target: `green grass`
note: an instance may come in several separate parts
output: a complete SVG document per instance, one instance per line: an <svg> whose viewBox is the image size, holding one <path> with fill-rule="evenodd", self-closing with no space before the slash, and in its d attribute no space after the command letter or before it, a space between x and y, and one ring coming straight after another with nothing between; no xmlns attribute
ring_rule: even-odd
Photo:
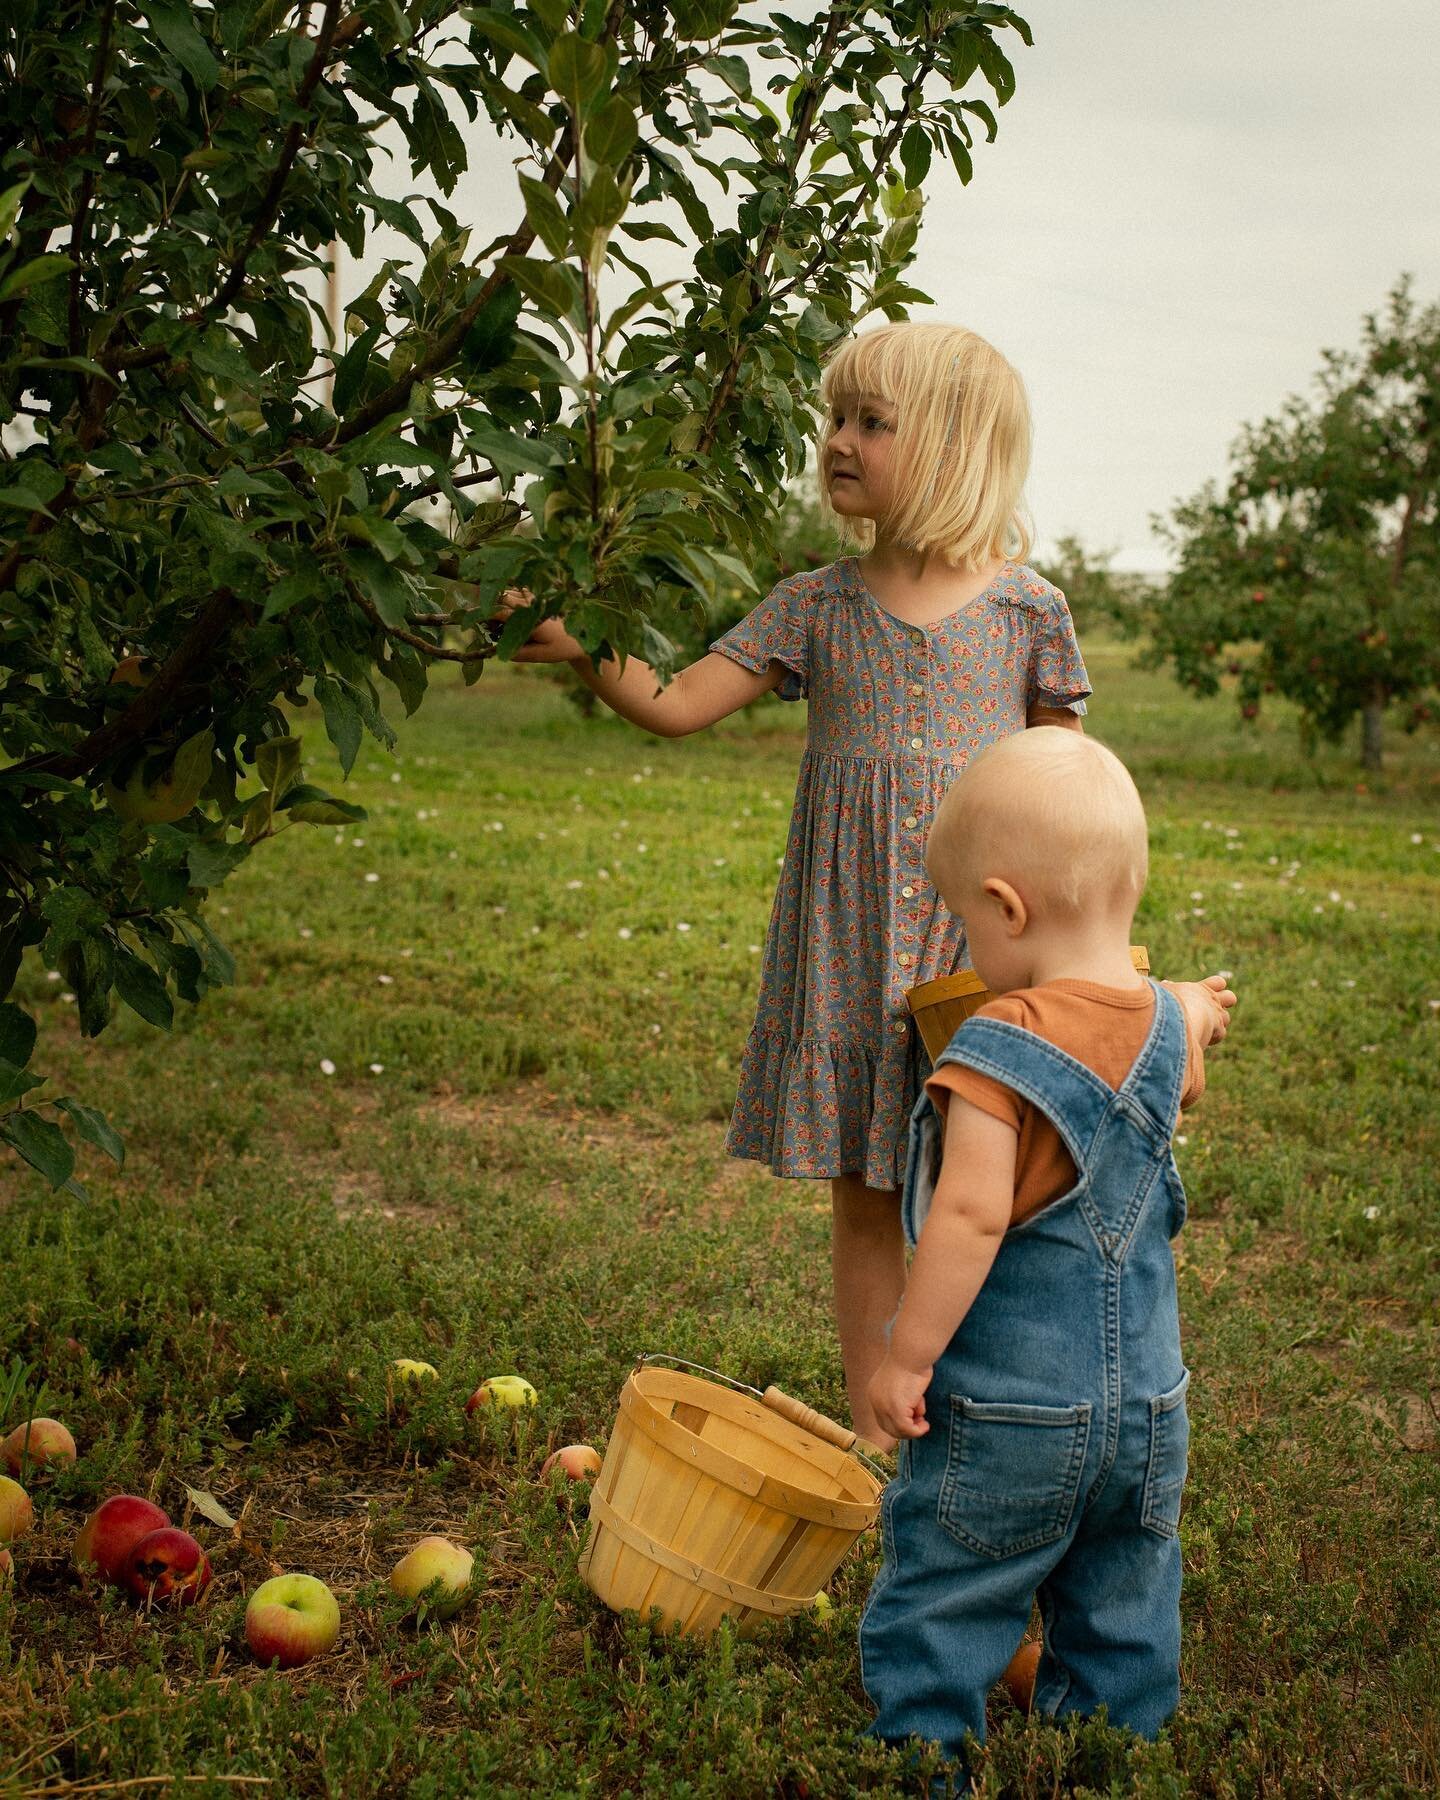
<svg viewBox="0 0 1440 1800"><path fill-rule="evenodd" d="M899 1794L916 1790L900 1758L865 1744L854 1632L877 1552L867 1538L836 1580L832 1620L780 1623L750 1642L663 1643L599 1608L574 1571L585 1516L535 1479L549 1446L608 1435L621 1382L639 1351L670 1351L845 1414L828 1294L828 1190L724 1159L722 1145L803 738L803 711L770 701L694 740L654 741L607 717L586 723L540 672L491 672L472 690L442 682L392 758L367 748L347 792L372 810L357 831L298 830L263 848L222 890L214 921L239 958L238 983L158 1035L127 1013L87 1044L57 984L29 966L20 987L44 1019L37 1065L111 1114L130 1147L123 1175L86 1152L87 1206L0 1172L0 1360L23 1359L82 1443L76 1469L32 1484L39 1515L0 1601L0 1796L165 1792L344 1796ZM1091 641L1092 729L1128 759L1151 813L1153 875L1137 930L1161 975L1232 969L1242 1005L1179 1150L1192 1216L1178 1250L1195 1442L1185 1521L1184 1705L1165 1741L1146 1746L1095 1723L1059 1732L997 1707L983 1778L988 1795L1408 1795L1440 1789L1437 1395L1440 745L1397 738L1384 779L1361 779L1353 742L1305 760L1282 708L1255 731L1132 666L1129 647ZM187 1485L212 1492L244 1525L240 1538L192 1516L217 1571L207 1604L187 1617L150 1616L81 1587L67 1566L74 1531L98 1497L121 1488L151 1493L183 1522ZM243 1605L273 1561L329 1580L342 1601L343 1637L331 1657L286 1677L256 1670L243 1647ZM384 1577L412 1538L431 1530L475 1546L481 1597L447 1625L414 1629L389 1599ZM533 1416L470 1427L460 1402L482 1376L515 1368L541 1390ZM431 1360L442 1380L406 1408L386 1389L389 1358ZM319 781L337 780L318 720L300 714Z"/></svg>

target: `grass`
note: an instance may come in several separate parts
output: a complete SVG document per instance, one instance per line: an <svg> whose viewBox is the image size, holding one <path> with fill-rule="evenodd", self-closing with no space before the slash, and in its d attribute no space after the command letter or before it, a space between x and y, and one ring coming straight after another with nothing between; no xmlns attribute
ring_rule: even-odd
<svg viewBox="0 0 1440 1800"><path fill-rule="evenodd" d="M162 1036L127 1013L87 1044L58 985L27 966L20 991L42 1011L41 1067L115 1119L130 1147L123 1174L86 1152L87 1206L0 1173L0 1362L23 1363L82 1443L75 1469L32 1481L38 1520L0 1597L0 1796L149 1793L363 1796L819 1796L916 1792L902 1758L865 1743L854 1633L877 1553L867 1538L833 1583L834 1615L779 1623L748 1642L665 1643L599 1608L574 1571L585 1508L536 1479L549 1447L608 1436L620 1384L639 1351L669 1351L846 1416L828 1295L828 1190L725 1159L722 1146L803 736L803 711L770 701L694 740L654 741L607 717L585 723L544 674L493 670L471 691L444 682L405 730L399 759L365 750L348 791L372 809L356 831L301 830L263 848L220 892L214 921L239 958L238 981ZM1440 1433L1437 1380L1440 756L1434 737L1398 741L1383 781L1361 779L1353 743L1303 759L1284 711L1242 730L1227 703L1193 701L1104 640L1088 643L1095 729L1134 769L1152 818L1152 880L1138 928L1159 974L1233 970L1242 1006L1179 1148L1192 1219L1178 1246L1194 1437L1185 1521L1184 1705L1166 1738L1150 1746L1094 1722L1055 1730L997 1706L981 1780L987 1795L1408 1795L1440 1789ZM100 1496L119 1489L149 1493L207 1544L216 1578L203 1607L172 1619L83 1588L67 1565L75 1529ZM242 1642L244 1602L275 1564L320 1575L341 1598L343 1634L332 1656L286 1676L255 1669ZM447 1625L413 1626L389 1597L385 1575L414 1537L434 1530L475 1547L481 1595ZM482 1376L516 1368L541 1390L532 1415L468 1425L460 1402ZM402 1399L386 1380L395 1355L437 1364L434 1390ZM186 1488L210 1492L242 1523L231 1533L194 1512ZM336 779L319 723L301 714L318 781Z"/></svg>

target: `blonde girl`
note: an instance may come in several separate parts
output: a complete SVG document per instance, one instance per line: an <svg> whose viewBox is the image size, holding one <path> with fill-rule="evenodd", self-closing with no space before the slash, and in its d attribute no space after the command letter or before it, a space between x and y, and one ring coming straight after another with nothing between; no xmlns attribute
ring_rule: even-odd
<svg viewBox="0 0 1440 1800"><path fill-rule="evenodd" d="M569 662L586 685L621 716L659 736L683 736L707 727L765 693L809 701L807 740L764 952L757 1014L742 1056L727 1153L764 1162L776 1175L831 1183L834 1303L853 1421L859 1435L889 1448L866 1396L906 1279L899 1209L908 1120L930 1066L906 1003L906 989L968 966L964 929L941 902L923 864L927 834L939 803L966 761L999 737L1045 724L1079 731L1090 689L1064 596L1024 562L1031 542L1020 509L1032 437L1026 391L1011 364L975 332L944 323L897 322L866 331L840 344L824 371L818 462L824 506L850 555L778 583L757 607L663 689L640 659L594 665L557 619L543 622L516 660Z"/></svg>

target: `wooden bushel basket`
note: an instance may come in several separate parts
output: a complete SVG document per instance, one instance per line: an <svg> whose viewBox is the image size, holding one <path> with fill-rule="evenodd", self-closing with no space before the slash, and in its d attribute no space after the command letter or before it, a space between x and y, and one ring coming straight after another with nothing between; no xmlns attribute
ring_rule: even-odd
<svg viewBox="0 0 1440 1800"><path fill-rule="evenodd" d="M933 1065L961 1024L992 998L979 976L972 969L917 985L906 992L906 999ZM1149 975L1148 951L1145 946L1131 945L1131 957L1137 972Z"/></svg>
<svg viewBox="0 0 1440 1800"><path fill-rule="evenodd" d="M881 1483L849 1452L856 1435L777 1390L738 1390L642 1359L625 1383L603 1465L591 1491L589 1532L579 1562L580 1575L601 1601L616 1611L633 1610L646 1619L658 1607L663 1624L687 1635L706 1635L731 1616L744 1636L768 1619L791 1615L809 1606L860 1535L878 1518Z"/></svg>

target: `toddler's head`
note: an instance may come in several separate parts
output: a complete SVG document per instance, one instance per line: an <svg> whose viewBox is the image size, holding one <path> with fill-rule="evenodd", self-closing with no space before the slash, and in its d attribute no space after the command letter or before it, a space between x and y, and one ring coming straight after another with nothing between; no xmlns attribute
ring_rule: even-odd
<svg viewBox="0 0 1440 1800"><path fill-rule="evenodd" d="M1030 984L1037 954L1076 949L1089 956L1107 949L1128 953L1130 927L1149 872L1144 807L1130 774L1115 755L1091 737L1049 726L1016 732L987 748L963 770L939 806L926 848L926 868L948 910L964 921L972 965L994 994Z"/></svg>
<svg viewBox="0 0 1440 1800"><path fill-rule="evenodd" d="M1029 554L1030 534L1020 506L1029 463L1031 431L1028 401L1019 375L1000 353L973 331L940 322L899 321L842 340L827 362L821 385L822 421L818 447L822 509L846 546L869 551L879 530L889 540L969 570L1000 557L1022 559ZM841 467L859 479L836 482L831 477Z"/></svg>

